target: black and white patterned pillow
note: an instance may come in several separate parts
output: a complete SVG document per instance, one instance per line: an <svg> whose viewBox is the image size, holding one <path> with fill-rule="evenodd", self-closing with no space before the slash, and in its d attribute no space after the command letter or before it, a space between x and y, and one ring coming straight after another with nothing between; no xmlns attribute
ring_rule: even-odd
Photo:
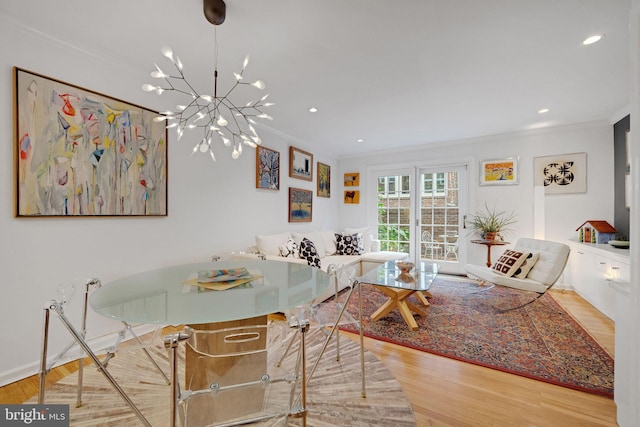
<svg viewBox="0 0 640 427"><path fill-rule="evenodd" d="M351 234L340 234L336 233L336 255L359 255L364 253L364 245L362 235L361 233Z"/></svg>
<svg viewBox="0 0 640 427"><path fill-rule="evenodd" d="M314 244L312 241L304 237L300 244L299 257L306 260L308 265L314 267L320 268L320 259Z"/></svg>
<svg viewBox="0 0 640 427"><path fill-rule="evenodd" d="M285 257L293 257L293 258L297 257L298 249L296 242L292 238L288 238L283 244L278 246L279 250L280 256Z"/></svg>

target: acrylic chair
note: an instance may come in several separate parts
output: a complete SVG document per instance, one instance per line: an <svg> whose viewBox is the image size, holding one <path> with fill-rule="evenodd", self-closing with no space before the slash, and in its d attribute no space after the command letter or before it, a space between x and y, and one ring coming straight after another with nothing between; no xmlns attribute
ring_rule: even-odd
<svg viewBox="0 0 640 427"><path fill-rule="evenodd" d="M317 301L294 308L285 313L290 322L295 322L301 319L309 323L310 333L320 331L326 335L322 347L314 357L314 361L307 375L307 383L311 380L315 371L332 340L335 339L336 345L335 355L336 361L340 361L340 335L338 331L341 326L350 325L356 325L360 335L361 365L361 396L366 398L366 391L364 363L364 342L362 324L362 295L359 281L355 277L355 268L350 266L329 265L326 270L334 283L334 296L327 300ZM346 308L356 287L359 291L359 315L357 319L350 315ZM282 358L286 356L297 336L293 336ZM340 298L338 289L346 289L346 296Z"/></svg>
<svg viewBox="0 0 640 427"><path fill-rule="evenodd" d="M47 302L44 308L44 313L40 368L39 375L39 385L38 404L45 404L46 375L62 360L73 359L78 359L78 378L76 394L76 407L82 406L82 399L84 360L83 354L89 357L103 375L125 402L139 418L143 425L150 426L146 419L108 370L108 363L115 355L122 343L129 335L131 339L127 346L130 350L140 349L167 385L171 384L168 377L149 353L148 348L156 343L154 338L157 338L162 327L156 327L153 333L141 338L134 331L131 324L122 321L124 327L115 334L115 342L111 340L113 330L108 332L109 338L101 337L94 339L92 331L87 324L88 305L89 295L92 290L101 287L100 279L92 278L84 281L58 287L58 298ZM48 355L50 316L52 312L56 315L73 339L56 356L49 360ZM81 310L80 328L76 327L69 316L65 311L69 303L77 293L81 293L83 300Z"/></svg>
<svg viewBox="0 0 640 427"><path fill-rule="evenodd" d="M179 419L181 427L218 426L231 426L265 421L268 425L282 424L291 415L305 416L306 394L302 400L302 406L294 406L294 395L299 378L299 372L304 372L304 348L300 351L294 367L280 368L273 360L273 355L278 353L285 342L286 331L281 322L269 321L265 323L246 324L218 329L198 329L188 326L180 333L165 337L165 346L169 349L174 385L171 398L171 425L176 426ZM183 381L179 381L177 349L180 342L186 342L185 373ZM303 337L300 345L304 345ZM183 382L184 389L179 385Z"/></svg>

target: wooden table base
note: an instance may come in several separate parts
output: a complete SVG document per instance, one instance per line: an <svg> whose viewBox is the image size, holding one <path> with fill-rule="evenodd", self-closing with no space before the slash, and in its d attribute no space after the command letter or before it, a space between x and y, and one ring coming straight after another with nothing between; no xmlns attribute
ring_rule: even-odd
<svg viewBox="0 0 640 427"><path fill-rule="evenodd" d="M376 321L385 316L393 310L397 308L403 318L411 330L417 330L418 326L413 316L412 312L423 316L427 313L420 307L406 300L412 295L415 294L421 304L428 307L430 304L427 298L432 296L428 291L421 291L391 288L383 286L376 286L376 288L390 298L370 316L371 321Z"/></svg>

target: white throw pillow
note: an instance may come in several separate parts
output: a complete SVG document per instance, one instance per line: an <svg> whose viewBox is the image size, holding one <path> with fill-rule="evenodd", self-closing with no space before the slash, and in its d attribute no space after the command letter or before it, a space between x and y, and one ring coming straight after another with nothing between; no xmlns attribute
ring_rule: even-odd
<svg viewBox="0 0 640 427"><path fill-rule="evenodd" d="M336 242L335 233L332 231L322 231L321 234L323 238L324 248L326 256L334 255L336 252Z"/></svg>
<svg viewBox="0 0 640 427"><path fill-rule="evenodd" d="M322 259L325 255L325 250L324 239L321 233L316 231L310 232L302 232L304 233L297 232L293 232L292 236L299 249L301 243L304 238L306 238L312 242L316 250L318 256Z"/></svg>
<svg viewBox="0 0 640 427"><path fill-rule="evenodd" d="M365 253L371 252L372 241L372 237L371 232L369 227L363 228L345 228L343 233L351 235L359 233L362 234L363 240L364 249Z"/></svg>
<svg viewBox="0 0 640 427"><path fill-rule="evenodd" d="M291 233L287 232L282 232L282 233L267 235L256 235L255 238L256 244L260 252L265 255L276 256L280 256L279 247L281 245L288 240L286 239L292 238Z"/></svg>

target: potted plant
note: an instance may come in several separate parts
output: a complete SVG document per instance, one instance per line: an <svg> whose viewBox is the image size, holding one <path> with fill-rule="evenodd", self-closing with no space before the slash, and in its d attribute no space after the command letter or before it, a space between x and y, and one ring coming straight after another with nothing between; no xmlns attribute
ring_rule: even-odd
<svg viewBox="0 0 640 427"><path fill-rule="evenodd" d="M493 209L488 208L487 204L485 202L484 210L472 215L470 223L472 229L480 233L482 238L485 240L495 240L497 235L502 232L510 230L509 226L516 222L516 217L515 213L508 213L505 211L497 211L494 205Z"/></svg>

